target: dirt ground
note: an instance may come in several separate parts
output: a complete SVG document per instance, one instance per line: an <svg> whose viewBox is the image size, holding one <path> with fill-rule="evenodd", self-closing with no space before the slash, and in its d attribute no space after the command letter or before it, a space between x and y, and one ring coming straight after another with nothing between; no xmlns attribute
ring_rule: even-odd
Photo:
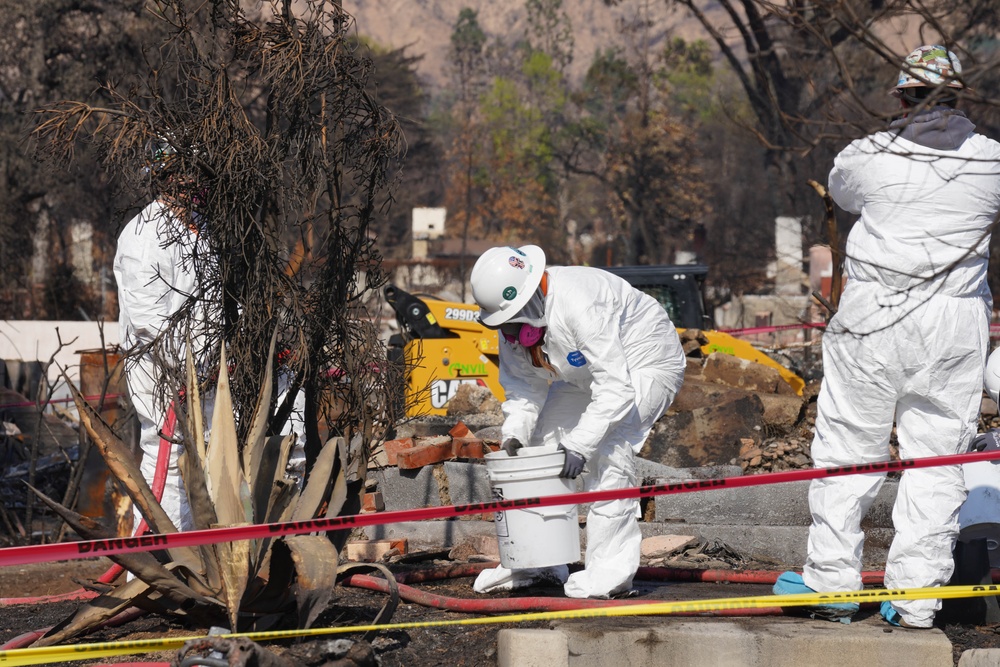
<svg viewBox="0 0 1000 667"><path fill-rule="evenodd" d="M386 667L439 666L493 667L497 664L496 637L499 630L513 625L471 625L410 629L384 633L365 644L357 634L351 634L263 644L267 650L303 665L331 665L337 640L348 638L358 643L357 649L369 650L370 663L332 663L344 667L369 664ZM55 594L79 589L78 581L95 578L106 570L108 561L101 559L72 562L0 568L0 598L24 597ZM362 589L339 586L333 600L313 627L334 627L370 623L386 600L383 594ZM0 605L0 645L28 631L48 627L68 616L78 602ZM639 597L652 600L676 600L768 594L771 586L764 585L649 582L636 582ZM79 642L122 641L163 637L202 636L209 628L189 625L172 618L148 615L118 627L99 630ZM1000 648L1000 625L942 623L940 627L953 643L956 665L962 651L971 648ZM390 621L395 622L446 620L476 617L402 602ZM445 596L473 598L471 577L415 584L421 590ZM169 662L174 656L172 651L106 659L103 664L134 662ZM562 597L561 588L533 588L520 595ZM518 627L547 627L548 622L536 622ZM96 660L59 664L74 665L95 665ZM740 568L759 569L760 565L742 564ZM767 622L767 617L751 621ZM427 566L441 565L430 561Z"/></svg>

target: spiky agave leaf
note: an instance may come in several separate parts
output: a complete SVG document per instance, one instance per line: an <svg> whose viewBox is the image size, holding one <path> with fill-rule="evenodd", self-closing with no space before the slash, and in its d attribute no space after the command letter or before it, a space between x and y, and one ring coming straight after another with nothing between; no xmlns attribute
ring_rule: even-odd
<svg viewBox="0 0 1000 667"><path fill-rule="evenodd" d="M154 590L145 582L137 578L116 587L110 591L81 605L68 617L53 627L42 637L32 644L32 648L52 646L84 634L98 625L112 618L119 613L131 607L141 605Z"/></svg>
<svg viewBox="0 0 1000 667"><path fill-rule="evenodd" d="M249 489L241 464L235 419L230 389L225 350L223 345L220 355L220 362L211 431L207 448L207 481L208 491L213 500L220 526L248 525L253 519ZM250 567L250 545L246 540L218 543L217 549L231 627L236 630L240 603L246 588Z"/></svg>
<svg viewBox="0 0 1000 667"><path fill-rule="evenodd" d="M319 516L324 504L329 500L334 467L337 462L338 451L343 445L343 438L336 437L328 440L318 454L305 486L298 498L293 510L291 520L296 521L308 520Z"/></svg>
<svg viewBox="0 0 1000 667"><path fill-rule="evenodd" d="M284 541L290 550L295 568L296 577L293 589L297 607L300 627L309 627L330 600L336 581L339 558L338 550L325 534L285 537ZM318 516L324 507L328 510L326 516L337 515L346 497L346 484L343 465L336 466L338 456L345 447L344 438L337 437L329 440L324 446L315 462L307 484L292 513L292 520L304 520ZM332 474L336 467L337 475Z"/></svg>
<svg viewBox="0 0 1000 667"><path fill-rule="evenodd" d="M77 408L81 423L86 430L108 466L109 470L124 487L133 501L139 508L152 530L159 533L174 533L178 531L154 496L145 480L131 451L106 423L98 412L85 400L80 392L64 375L64 380L70 389ZM167 550L171 560L183 565L191 571L203 574L205 569L200 552L189 547L172 547Z"/></svg>
<svg viewBox="0 0 1000 667"><path fill-rule="evenodd" d="M294 436L291 434L283 436L279 435L268 438L258 458L259 464L256 473L252 476L253 502L254 515L256 523L269 523L283 521L282 516L286 510L291 508L298 495L297 485L286 478L285 473ZM257 541L253 548L252 567L254 577L263 573L266 567L266 555L271 543L269 537Z"/></svg>
<svg viewBox="0 0 1000 667"><path fill-rule="evenodd" d="M179 459L178 463L188 497L190 509L195 526L206 527L218 524L218 519L214 504L208 490L204 464L206 453L204 434L204 424L198 375L195 369L192 351L192 343L189 336L186 347L186 400L182 402L178 399L177 404L182 406L185 438L185 452ZM205 567L205 580L217 596L222 596L222 581L218 555L214 545L203 545L198 548Z"/></svg>
<svg viewBox="0 0 1000 667"><path fill-rule="evenodd" d="M299 535L282 538L291 553L296 576L292 590L295 600L298 613L298 624L300 628L308 628L326 607L332 596L336 585L339 556L338 551L325 535Z"/></svg>
<svg viewBox="0 0 1000 667"><path fill-rule="evenodd" d="M326 534L262 540L252 548L248 540L200 548L199 558L171 561L162 565L149 553L116 556L118 562L144 580L143 586L129 582L112 591L99 609L82 608L45 641L57 642L81 633L109 617L103 610L108 604L117 609L134 602L155 610L179 613L192 600L226 612L235 630L240 609L257 615L255 623L272 621L294 602L300 625L308 627L328 604L335 586L340 541ZM260 522L306 520L320 516L337 516L351 499L344 473L349 450L343 438L331 438L321 450L303 491L286 477L286 466L294 435L258 439L253 472L248 478L240 457L224 354L220 364L209 444L203 449L196 445L202 425L200 395L193 379L182 404L185 450L180 463L196 527L246 524L248 518ZM108 465L116 476L133 476L136 497L142 498L142 479L124 445L86 404L79 405L82 416L95 442L106 443L100 450L115 463ZM113 532L65 510L64 517L83 536L111 537ZM150 493L149 514L156 520L166 515ZM202 569L191 569L192 562L205 565ZM258 409L270 398L262 394ZM188 594L188 582L196 587Z"/></svg>
<svg viewBox="0 0 1000 667"><path fill-rule="evenodd" d="M266 366L267 371L264 376L262 386L259 394L243 451L243 467L248 481L252 486L256 481L267 441L265 439L268 425L271 416L270 407L273 390L273 364L278 330L276 326L271 337Z"/></svg>

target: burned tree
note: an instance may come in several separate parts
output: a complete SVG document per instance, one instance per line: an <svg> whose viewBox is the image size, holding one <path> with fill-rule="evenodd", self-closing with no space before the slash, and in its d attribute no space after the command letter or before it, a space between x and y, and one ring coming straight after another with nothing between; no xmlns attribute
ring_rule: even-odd
<svg viewBox="0 0 1000 667"><path fill-rule="evenodd" d="M103 86L112 104L98 107L69 100L40 110L34 137L56 159L70 160L81 143L94 147L131 208L156 198L183 207L185 226L166 235L162 244L187 248L182 259L195 275L196 289L181 295L182 304L152 341L127 353L153 359L159 393L172 399L186 454L181 466L197 526L270 521L354 511L363 482L369 446L393 420L389 389L396 381L366 304L385 281L370 229L389 203L390 163L402 153L402 139L396 120L364 90L371 66L348 36L352 21L336 1L320 0L262 2L254 15L234 0L200 3L166 0L148 3L167 35L162 43L145 45L148 75ZM180 611L184 595L207 615L226 608L233 628L253 625L289 602L289 589L318 591L332 582L320 563L337 560L335 548L323 537L170 553L175 565L119 559L139 577L123 587L160 610ZM153 530L167 533L176 528L157 506L142 478L123 459L123 444L93 416L85 420ZM298 397L305 397L297 430L305 442L306 476L302 492L283 475L292 436L281 436ZM77 634L102 613L93 606L44 640L49 644ZM323 596L298 596L300 623L310 623ZM103 531L62 510L82 535L99 535ZM268 572L295 572L299 578L277 581ZM193 231L198 241L184 246Z"/></svg>

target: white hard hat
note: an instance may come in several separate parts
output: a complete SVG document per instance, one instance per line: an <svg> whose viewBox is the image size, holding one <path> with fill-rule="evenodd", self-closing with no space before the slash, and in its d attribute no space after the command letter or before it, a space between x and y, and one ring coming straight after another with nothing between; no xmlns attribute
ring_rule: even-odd
<svg viewBox="0 0 1000 667"><path fill-rule="evenodd" d="M893 91L909 88L920 87L935 87L941 85L954 88L964 88L960 80L962 69L961 63L956 54L943 46L937 45L925 45L917 48L907 56L900 71Z"/></svg>
<svg viewBox="0 0 1000 667"><path fill-rule="evenodd" d="M1000 348L998 348L989 355L986 366L984 383L988 394L994 401L1000 405L1000 374Z"/></svg>
<svg viewBox="0 0 1000 667"><path fill-rule="evenodd" d="M530 299L541 282L545 266L545 253L539 246L526 245L519 248L509 246L492 248L483 253L474 265L470 276L473 298L480 307L480 319L486 326L497 327L514 317Z"/></svg>

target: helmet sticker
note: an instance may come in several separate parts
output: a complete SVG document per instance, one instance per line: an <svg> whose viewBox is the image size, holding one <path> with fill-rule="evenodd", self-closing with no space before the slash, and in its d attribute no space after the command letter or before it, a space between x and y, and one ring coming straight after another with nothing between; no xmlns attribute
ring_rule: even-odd
<svg viewBox="0 0 1000 667"><path fill-rule="evenodd" d="M587 364L587 360L580 350L570 352L567 356L567 360L570 365L576 367L581 367Z"/></svg>
<svg viewBox="0 0 1000 667"><path fill-rule="evenodd" d="M525 265L524 261L516 257L512 256L508 259L509 264L513 267L517 269L524 269Z"/></svg>
<svg viewBox="0 0 1000 667"><path fill-rule="evenodd" d="M517 289L512 286L508 286L503 290L502 295L505 300L510 300L514 299L517 295Z"/></svg>

